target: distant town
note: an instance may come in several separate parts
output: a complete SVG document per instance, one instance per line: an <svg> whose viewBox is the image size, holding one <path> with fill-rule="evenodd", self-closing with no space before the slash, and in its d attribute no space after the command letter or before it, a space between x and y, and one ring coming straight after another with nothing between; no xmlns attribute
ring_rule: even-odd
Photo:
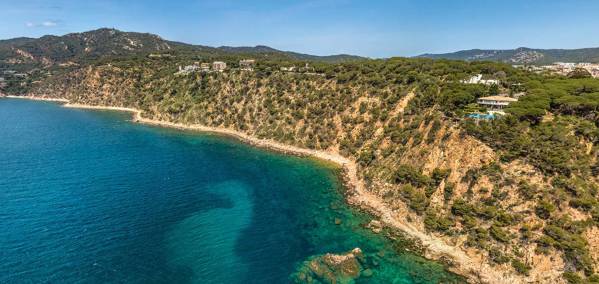
<svg viewBox="0 0 599 284"><path fill-rule="evenodd" d="M555 74L566 76L572 72L576 70L586 70L591 76L595 78L599 78L599 63L574 63L560 62L556 62L550 65L537 66L531 65L512 65L516 68L525 69L530 71L539 73L544 72L549 72Z"/></svg>

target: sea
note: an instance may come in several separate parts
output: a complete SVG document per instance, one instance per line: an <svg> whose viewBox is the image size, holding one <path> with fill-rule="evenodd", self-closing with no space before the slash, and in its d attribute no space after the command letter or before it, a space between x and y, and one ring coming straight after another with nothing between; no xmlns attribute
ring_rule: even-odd
<svg viewBox="0 0 599 284"><path fill-rule="evenodd" d="M0 283L301 283L296 274L311 261L327 253L345 253L359 247L364 255L361 277L339 281L347 283L462 283L463 279L447 271L445 265L425 259L409 250L409 242L401 239L390 240L386 231L376 234L364 226L374 218L349 206L345 201L339 168L310 158L291 156L253 147L233 139L213 134L176 130L132 123L129 113L64 108L58 103L0 98Z"/></svg>

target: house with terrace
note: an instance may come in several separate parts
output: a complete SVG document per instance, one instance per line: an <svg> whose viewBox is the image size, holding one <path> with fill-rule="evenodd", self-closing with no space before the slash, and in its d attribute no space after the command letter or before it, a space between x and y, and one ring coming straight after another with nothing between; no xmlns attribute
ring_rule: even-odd
<svg viewBox="0 0 599 284"><path fill-rule="evenodd" d="M518 99L506 96L498 95L494 96L492 96L482 97L478 98L477 103L479 106L487 108L490 111L498 112L503 113L503 109L510 105L512 103L518 101Z"/></svg>

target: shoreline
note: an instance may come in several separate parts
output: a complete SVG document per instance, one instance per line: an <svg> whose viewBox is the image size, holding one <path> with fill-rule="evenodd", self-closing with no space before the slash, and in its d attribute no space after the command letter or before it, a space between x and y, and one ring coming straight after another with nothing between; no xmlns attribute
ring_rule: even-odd
<svg viewBox="0 0 599 284"><path fill-rule="evenodd" d="M133 108L91 105L71 103L69 99L26 96L5 96L9 98L29 99L38 101L61 102L63 107L70 108L97 110L123 111L132 113L132 121L143 124L182 130L219 134L234 138L242 142L257 147L287 154L310 157L333 163L341 167L344 177L342 181L347 190L346 203L371 213L386 225L400 230L408 237L418 241L425 251L423 257L437 261L448 258L451 264L447 266L448 270L464 277L471 283L524 283L523 279L512 274L503 273L486 263L481 263L474 260L458 247L449 245L442 239L422 231L385 205L381 198L367 191L362 180L358 178L357 164L352 160L336 153L318 150L308 149L285 144L269 139L260 139L232 129L206 126L198 124L184 124L144 118L141 110Z"/></svg>
<svg viewBox="0 0 599 284"><path fill-rule="evenodd" d="M66 99L58 98L53 98L30 96L19 96L11 95L7 95L3 97L5 98L22 99L23 99L39 101L59 102L65 103L69 103L70 101Z"/></svg>

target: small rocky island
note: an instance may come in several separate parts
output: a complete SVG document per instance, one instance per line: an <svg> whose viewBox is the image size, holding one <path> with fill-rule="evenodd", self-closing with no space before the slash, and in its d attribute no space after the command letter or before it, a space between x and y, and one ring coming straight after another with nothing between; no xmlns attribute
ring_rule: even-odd
<svg viewBox="0 0 599 284"><path fill-rule="evenodd" d="M321 256L314 257L304 262L293 276L294 283L353 283L355 279L362 277L371 277L373 272L368 266L376 265L376 261L367 259L362 252L360 248L356 248L344 254L336 254L328 253Z"/></svg>

